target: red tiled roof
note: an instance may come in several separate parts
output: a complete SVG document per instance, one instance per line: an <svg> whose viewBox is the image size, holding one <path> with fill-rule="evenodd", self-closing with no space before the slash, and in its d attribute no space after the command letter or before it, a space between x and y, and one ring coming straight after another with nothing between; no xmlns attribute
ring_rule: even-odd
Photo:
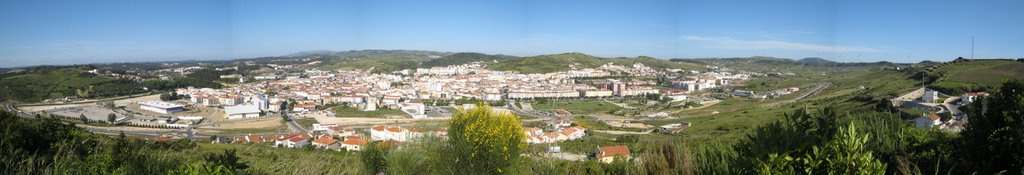
<svg viewBox="0 0 1024 175"><path fill-rule="evenodd" d="M941 117L939 115L932 113L934 114L930 114L928 117L932 120L939 120Z"/></svg>
<svg viewBox="0 0 1024 175"><path fill-rule="evenodd" d="M159 136L154 139L157 142L167 142L171 141L171 137L165 136Z"/></svg>
<svg viewBox="0 0 1024 175"><path fill-rule="evenodd" d="M629 149L625 146L607 146L603 147L599 147L599 157L604 157L623 156L627 156L631 155Z"/></svg>
<svg viewBox="0 0 1024 175"><path fill-rule="evenodd" d="M359 146L366 145L368 142L366 140L360 139L346 139L346 140L342 142L342 144L351 145L361 145Z"/></svg>
<svg viewBox="0 0 1024 175"><path fill-rule="evenodd" d="M378 131L384 131L386 127L382 125L375 125L377 126L373 126L372 129Z"/></svg>
<svg viewBox="0 0 1024 175"><path fill-rule="evenodd" d="M326 145L328 145L337 142L337 140L335 140L329 137L322 137L313 141L315 143Z"/></svg>
<svg viewBox="0 0 1024 175"><path fill-rule="evenodd" d="M263 140L259 137L261 136L255 135L251 135L247 136L247 137L249 141L249 142L254 143L261 143Z"/></svg>
<svg viewBox="0 0 1024 175"><path fill-rule="evenodd" d="M399 127L390 127L386 128L388 130L386 131L393 132L401 132L405 129L403 129Z"/></svg>

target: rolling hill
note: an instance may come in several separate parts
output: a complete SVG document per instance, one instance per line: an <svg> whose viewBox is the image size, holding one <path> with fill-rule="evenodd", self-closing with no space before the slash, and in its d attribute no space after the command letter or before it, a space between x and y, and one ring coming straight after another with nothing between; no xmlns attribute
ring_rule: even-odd
<svg viewBox="0 0 1024 175"><path fill-rule="evenodd" d="M124 95L145 92L139 83L129 80L96 75L88 72L94 68L91 66L75 66L73 67L37 67L30 70L14 73L3 74L0 78L0 101L35 102L51 98L76 97L100 97Z"/></svg>
<svg viewBox="0 0 1024 175"><path fill-rule="evenodd" d="M696 64L683 62L672 62L643 56L634 58L607 58L597 57L580 53L562 53L564 54L542 55L534 56L510 59L489 65L488 69L503 71L517 71L523 73L545 73L572 70L572 68L595 68L607 63L613 63L623 65L631 65L637 63L642 63L650 67L657 68L673 68L696 69L702 69L702 67Z"/></svg>
<svg viewBox="0 0 1024 175"><path fill-rule="evenodd" d="M489 63L493 61L503 61L509 59L518 58L513 56L499 55L491 55L479 53L467 52L463 52L461 53L457 53L446 56L421 63L419 67L427 68L432 67L442 67L452 65L457 65L475 62L482 62Z"/></svg>
<svg viewBox="0 0 1024 175"><path fill-rule="evenodd" d="M1012 79L1020 80L1024 79L1024 62L1020 61L1006 60L987 60L977 59L975 60L960 60L946 63L927 68L924 73L937 78L929 87L950 95L973 91L985 91L999 85L1004 81Z"/></svg>

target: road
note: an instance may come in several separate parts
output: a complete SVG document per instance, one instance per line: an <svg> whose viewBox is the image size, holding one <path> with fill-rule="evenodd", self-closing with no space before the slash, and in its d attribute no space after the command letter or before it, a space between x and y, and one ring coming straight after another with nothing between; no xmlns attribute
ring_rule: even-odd
<svg viewBox="0 0 1024 175"><path fill-rule="evenodd" d="M814 95L820 91L826 88L832 84L829 82L822 82L817 86L813 88L813 89L802 94L796 98L777 102L769 104L764 104L760 106L777 106L795 102L798 100Z"/></svg>
<svg viewBox="0 0 1024 175"><path fill-rule="evenodd" d="M960 99L960 97L950 97L945 100L945 101L944 100L942 105L945 106L946 109L950 111L951 115L952 116L957 117L955 116L960 116L963 114L961 110L958 108L961 107L954 102L958 102Z"/></svg>
<svg viewBox="0 0 1024 175"><path fill-rule="evenodd" d="M296 123L294 119L289 119L288 122L285 122L290 126L288 127L294 131L299 132L308 132L307 130L298 124Z"/></svg>

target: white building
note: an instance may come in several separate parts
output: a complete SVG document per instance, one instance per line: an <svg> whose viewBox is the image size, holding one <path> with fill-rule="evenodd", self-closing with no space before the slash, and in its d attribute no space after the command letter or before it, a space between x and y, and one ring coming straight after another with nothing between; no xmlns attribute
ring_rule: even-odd
<svg viewBox="0 0 1024 175"><path fill-rule="evenodd" d="M183 105L174 104L165 102L153 101L141 101L143 102L139 102L140 108L146 110L164 114L168 114L180 112L184 111Z"/></svg>
<svg viewBox="0 0 1024 175"><path fill-rule="evenodd" d="M938 92L930 89L926 89L923 96L921 97L921 101L925 103L936 103L938 99Z"/></svg>
<svg viewBox="0 0 1024 175"><path fill-rule="evenodd" d="M255 118L260 117L260 109L255 105L237 105L239 106L235 106L225 107L225 111L227 119Z"/></svg>

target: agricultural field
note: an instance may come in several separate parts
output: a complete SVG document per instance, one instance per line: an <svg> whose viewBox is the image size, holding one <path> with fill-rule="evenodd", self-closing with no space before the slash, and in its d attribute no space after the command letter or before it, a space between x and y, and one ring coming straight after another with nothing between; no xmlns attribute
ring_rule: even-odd
<svg viewBox="0 0 1024 175"><path fill-rule="evenodd" d="M958 94L969 91L983 91L999 84L1006 80L1010 80L1014 79L1019 80L1024 79L1024 62L1019 61L1001 60L973 60L969 61L952 62L937 66L932 72L941 75L937 81L929 86L948 94Z"/></svg>
<svg viewBox="0 0 1024 175"><path fill-rule="evenodd" d="M577 100L555 101L549 101L545 100L531 103L532 107L536 110L552 111L556 109L564 109L574 114L587 114L606 113L622 109L622 107L606 102L602 100L594 99L588 99L586 100Z"/></svg>
<svg viewBox="0 0 1024 175"><path fill-rule="evenodd" d="M380 109L373 111L364 111L360 109L352 107L342 106L336 106L331 109L336 113L336 117L345 117L368 118L378 118L399 117L403 117L407 115L400 110L396 109Z"/></svg>

